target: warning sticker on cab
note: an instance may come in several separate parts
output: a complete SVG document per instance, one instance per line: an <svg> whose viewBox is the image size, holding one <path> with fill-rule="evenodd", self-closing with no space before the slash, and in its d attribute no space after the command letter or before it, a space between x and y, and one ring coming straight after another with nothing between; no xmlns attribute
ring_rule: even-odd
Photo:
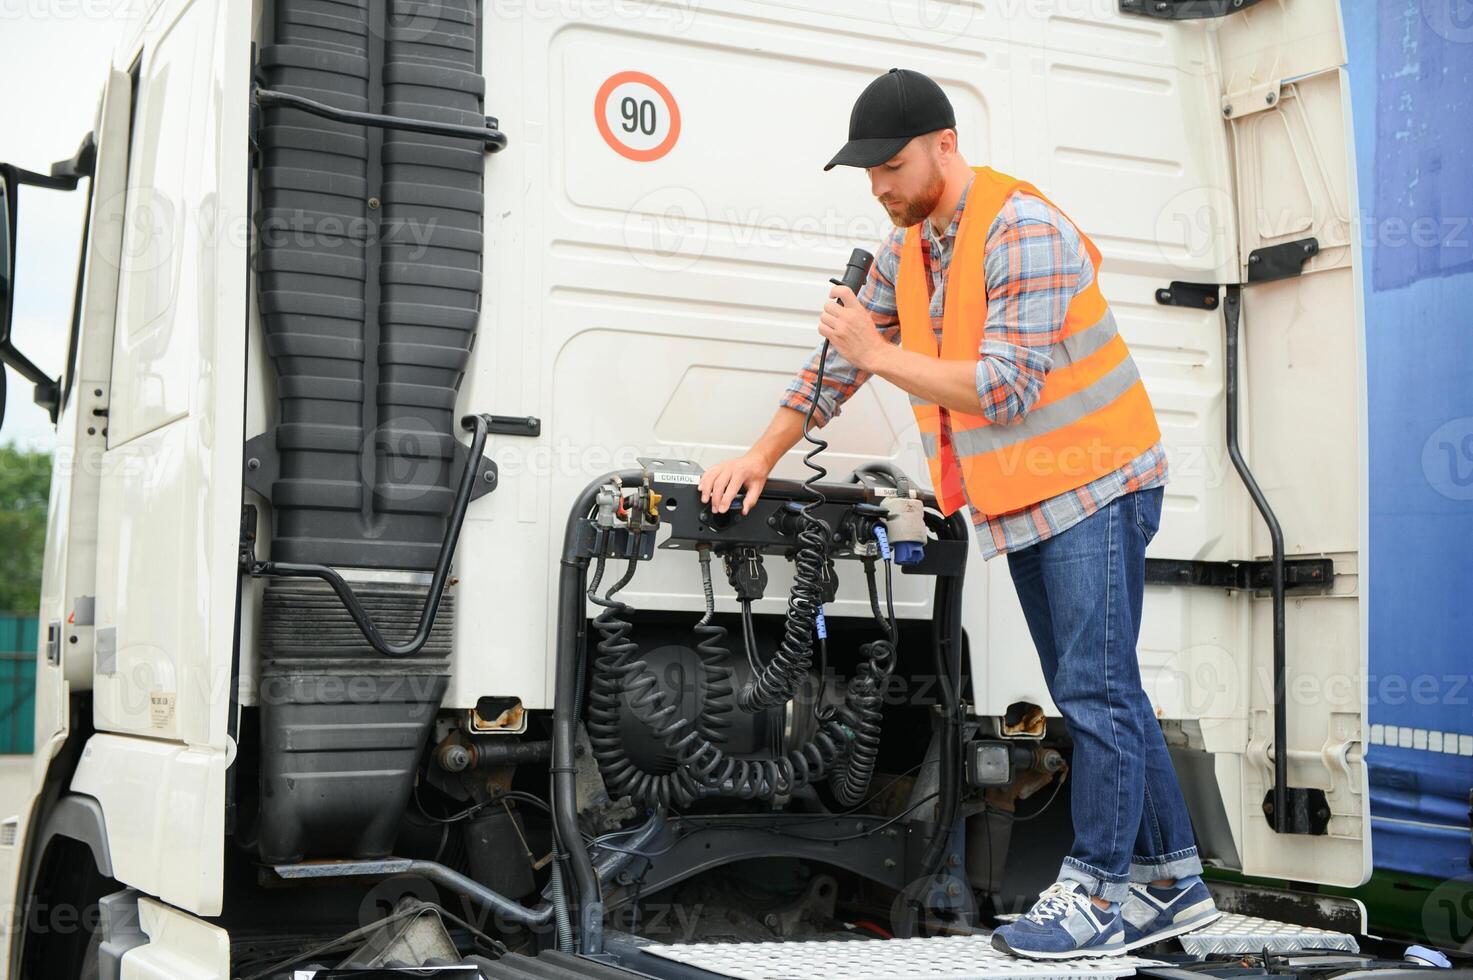
<svg viewBox="0 0 1473 980"><path fill-rule="evenodd" d="M151 692L149 696L150 718L151 727L158 728L167 728L172 725L175 717L176 694L171 692Z"/></svg>
<svg viewBox="0 0 1473 980"><path fill-rule="evenodd" d="M600 87L595 98L595 121L602 138L619 155L637 162L652 162L668 154L679 138L681 123L680 110L673 95L665 85L651 75L636 71L623 71L610 76Z"/></svg>

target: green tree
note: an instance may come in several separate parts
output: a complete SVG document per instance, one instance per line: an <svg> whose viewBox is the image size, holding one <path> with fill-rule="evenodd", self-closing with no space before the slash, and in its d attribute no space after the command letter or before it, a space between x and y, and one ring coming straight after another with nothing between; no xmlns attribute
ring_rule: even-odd
<svg viewBox="0 0 1473 980"><path fill-rule="evenodd" d="M39 605L52 459L48 453L22 450L12 446L0 446L0 611L36 616Z"/></svg>

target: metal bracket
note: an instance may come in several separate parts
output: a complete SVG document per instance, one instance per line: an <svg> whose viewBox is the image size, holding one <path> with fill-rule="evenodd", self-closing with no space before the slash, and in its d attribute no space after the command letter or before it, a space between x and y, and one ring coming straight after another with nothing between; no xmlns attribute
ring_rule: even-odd
<svg viewBox="0 0 1473 980"><path fill-rule="evenodd" d="M1256 249L1250 253L1248 260L1248 285L1296 277L1302 274L1304 263L1319 252L1319 245L1316 238L1310 237L1294 241ZM1158 288L1155 293L1157 304L1212 310L1219 307L1219 291L1224 285L1241 288L1242 284L1224 284L1172 281L1168 287Z"/></svg>
<svg viewBox="0 0 1473 980"><path fill-rule="evenodd" d="M1301 274L1303 264L1320 250L1317 239L1311 237L1291 242L1256 249L1249 254L1248 280L1249 284L1296 277Z"/></svg>
<svg viewBox="0 0 1473 980"><path fill-rule="evenodd" d="M1276 809L1275 803L1276 787L1272 787L1266 792L1262 805L1263 814L1274 832L1310 835L1323 835L1327 833L1331 812L1325 792L1319 788L1284 787L1287 806L1282 810Z"/></svg>
<svg viewBox="0 0 1473 980"><path fill-rule="evenodd" d="M274 487L280 475L280 460L276 446L276 429L271 429L247 440L244 449L244 486L272 502ZM478 464L478 473L471 492L471 500L476 500L497 488L498 470L494 461L482 456ZM514 435L537 435L540 431L540 419L530 418L487 417L500 420L501 429L488 425L488 431ZM453 454L452 470L464 467L470 449L456 439Z"/></svg>
<svg viewBox="0 0 1473 980"><path fill-rule="evenodd" d="M1273 565L1271 561L1207 561L1147 558L1145 583L1158 585L1191 586L1247 591L1269 590L1273 588ZM1334 578L1333 560L1327 558L1285 559L1284 566L1284 588L1305 591L1327 591Z"/></svg>
<svg viewBox="0 0 1473 980"><path fill-rule="evenodd" d="M1218 18L1224 17L1256 4L1259 0L1119 0L1120 13L1167 20L1184 20Z"/></svg>
<svg viewBox="0 0 1473 980"><path fill-rule="evenodd" d="M1157 289L1155 296L1158 304L1180 306L1201 309L1217 309L1219 301L1218 294L1221 287L1216 284L1209 284L1174 281L1168 287Z"/></svg>
<svg viewBox="0 0 1473 980"><path fill-rule="evenodd" d="M488 432L494 434L531 437L541 436L541 419L533 416L518 417L508 416L488 415Z"/></svg>
<svg viewBox="0 0 1473 980"><path fill-rule="evenodd" d="M591 521L583 521L577 528L576 548L579 555L594 558L648 560L652 558L655 547L656 535L653 531L635 534L624 528L609 530L596 528Z"/></svg>

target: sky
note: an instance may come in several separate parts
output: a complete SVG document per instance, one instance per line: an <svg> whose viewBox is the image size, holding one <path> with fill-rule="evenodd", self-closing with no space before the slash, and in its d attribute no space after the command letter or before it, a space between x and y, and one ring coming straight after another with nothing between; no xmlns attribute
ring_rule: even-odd
<svg viewBox="0 0 1473 980"><path fill-rule="evenodd" d="M146 0L0 0L0 161L45 174L53 161L70 158L91 128L114 47L136 20ZM86 192L85 181L76 192L50 191L24 185L18 194L16 292L12 338L17 348L50 375L60 375L65 356ZM56 434L47 414L32 403L32 385L8 369L8 397L0 442L45 449L52 447Z"/></svg>

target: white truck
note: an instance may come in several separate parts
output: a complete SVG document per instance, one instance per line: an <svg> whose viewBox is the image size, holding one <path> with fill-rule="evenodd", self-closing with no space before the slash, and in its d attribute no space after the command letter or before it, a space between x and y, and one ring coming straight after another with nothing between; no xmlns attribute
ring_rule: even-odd
<svg viewBox="0 0 1473 980"><path fill-rule="evenodd" d="M872 383L829 425L820 484L794 451L747 519L705 511L693 486L701 467L745 447L816 340L815 314L853 247L876 248L888 227L861 174L820 172L865 81L894 64L927 72L951 94L966 156L1037 183L1102 247L1102 287L1142 370L1172 459L1164 522L1151 548L1139 660L1211 866L1298 882L1358 886L1372 869L1365 745L1365 402L1344 41L1335 0L1073 0L1051 3L620 0L156 0L111 64L93 132L48 175L0 167L4 292L72 285L14 281L15 244L31 185L75 188L89 199L66 364L35 365L0 326L0 357L54 414L59 457L47 537L32 791L0 815L0 851L15 912L2 957L10 977L283 977L439 966L446 976L1050 976L991 952L986 930L1049 882L1068 844L1069 742L1047 691L1003 562L982 563L962 515L941 519L925 490L925 465L904 393ZM1236 926L1164 967L1133 957L1089 975L1388 970L1353 901L1215 885ZM920 563L900 566L875 542L876 525L925 549ZM774 699L750 704L752 682L784 672ZM827 639L811 636L813 603L825 603Z"/></svg>

